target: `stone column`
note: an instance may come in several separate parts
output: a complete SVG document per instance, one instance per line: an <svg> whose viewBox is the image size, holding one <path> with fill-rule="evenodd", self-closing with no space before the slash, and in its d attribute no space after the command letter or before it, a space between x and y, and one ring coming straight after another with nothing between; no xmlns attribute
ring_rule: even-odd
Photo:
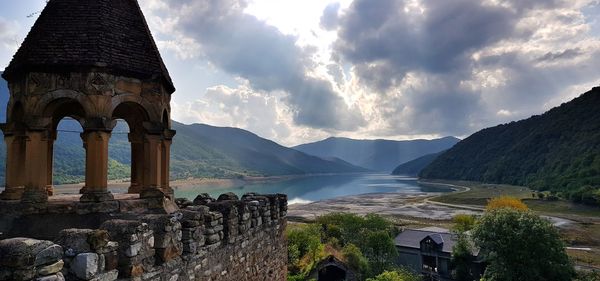
<svg viewBox="0 0 600 281"><path fill-rule="evenodd" d="M48 167L47 163L48 157L48 145L49 135L47 130L41 131L30 131L26 132L25 159L25 169L26 173L25 182L25 188L22 201L31 203L38 202L47 202L48 196L46 189L47 181L47 171Z"/></svg>
<svg viewBox="0 0 600 281"><path fill-rule="evenodd" d="M131 145L131 184L128 190L128 193L133 194L138 194L141 192L144 180L144 146L143 137L134 133L130 133L129 138Z"/></svg>
<svg viewBox="0 0 600 281"><path fill-rule="evenodd" d="M85 185L81 192L82 194L80 201L83 202L99 202L113 199L113 195L107 190L108 172L108 145L111 133L109 131L93 130L89 130L81 134L85 144L86 152Z"/></svg>
<svg viewBox="0 0 600 281"><path fill-rule="evenodd" d="M7 134L4 137L6 145L6 151L5 190L0 195L0 199L5 200L21 200L24 191L25 179L25 169L24 165L25 155L25 137L21 135Z"/></svg>
<svg viewBox="0 0 600 281"><path fill-rule="evenodd" d="M144 138L144 185L140 197L144 198L161 197L165 195L161 187L162 182L161 179L162 170L161 169L162 143L161 135L150 134L146 134Z"/></svg>
<svg viewBox="0 0 600 281"><path fill-rule="evenodd" d="M53 132L48 140L48 146L47 144L48 149L47 156L47 181L46 190L49 196L51 196L54 194L53 187L53 145L56 139L56 132Z"/></svg>
<svg viewBox="0 0 600 281"><path fill-rule="evenodd" d="M170 148L173 140L165 138L162 142L161 168L161 187L169 197L173 198L173 191L170 187L170 179L169 175L170 163Z"/></svg>

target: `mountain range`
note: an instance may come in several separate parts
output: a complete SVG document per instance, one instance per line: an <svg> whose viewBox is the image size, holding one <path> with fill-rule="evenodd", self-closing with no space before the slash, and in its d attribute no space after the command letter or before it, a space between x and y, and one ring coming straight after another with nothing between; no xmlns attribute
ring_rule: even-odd
<svg viewBox="0 0 600 281"><path fill-rule="evenodd" d="M440 155L446 151L441 151L441 152L429 154L420 157L407 162L401 164L395 168L392 172L393 176L394 175L417 176L422 170L430 164Z"/></svg>
<svg viewBox="0 0 600 281"><path fill-rule="evenodd" d="M437 158L420 173L421 178L465 180L528 186L540 190L566 191L600 186L600 86L572 100L552 109L541 115L537 115L527 119L484 129L463 140Z"/></svg>
<svg viewBox="0 0 600 281"><path fill-rule="evenodd" d="M354 165L366 168L375 171L390 172L400 164L417 158L427 154L436 153L448 149L461 140L454 137L447 137L430 140L410 140L404 141L382 140L358 140L346 138L340 138L332 137L321 141L305 144L293 147L295 149L313 155L321 157L336 157L342 159Z"/></svg>

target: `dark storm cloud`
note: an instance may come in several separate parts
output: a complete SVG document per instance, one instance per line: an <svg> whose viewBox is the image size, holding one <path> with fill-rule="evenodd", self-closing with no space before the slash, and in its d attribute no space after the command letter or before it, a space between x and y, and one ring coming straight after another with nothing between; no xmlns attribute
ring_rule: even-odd
<svg viewBox="0 0 600 281"><path fill-rule="evenodd" d="M469 56L473 51L506 37L513 32L515 20L514 12L506 8L480 4L480 1L465 0L451 1L439 1L431 0L422 2L426 9L424 15L405 13L406 2L394 0L384 0L375 2L366 0L356 0L345 17L341 19L342 25L335 48L343 57L356 65L359 76L382 91L402 79L407 71L422 71L434 73L443 73L468 68L471 62Z"/></svg>
<svg viewBox="0 0 600 281"><path fill-rule="evenodd" d="M569 2L556 0L504 1L505 5L495 5L476 0L461 0L449 1L427 0L419 1L420 7L414 6L414 1L394 0L355 0L339 19L338 38L334 45L334 57L339 57L341 62L354 65L353 71L360 83L366 85L380 96L379 102L383 117L388 123L392 134L444 134L463 135L505 121L506 116L498 116L498 112L519 112L513 118L526 117L530 114L543 111L544 103L555 98L569 86L589 82L599 71L582 70L586 65L569 66L561 65L551 68L537 68L531 65L533 60L520 52L513 53L502 51L496 56L490 54L476 61L472 56L477 52L508 40L528 42L536 30L529 26L518 26L519 22L533 11L539 16L553 9L569 7ZM550 51L534 61L541 62L569 61L585 53L576 47L561 51ZM551 19L568 23L577 15L567 14ZM483 78L475 76L483 71L493 72L484 74ZM498 84L493 86L482 85L489 82ZM543 21L550 18L538 18ZM491 82L484 80L491 77Z"/></svg>
<svg viewBox="0 0 600 281"><path fill-rule="evenodd" d="M186 1L178 0L170 4L171 8L176 3L181 5L179 19L185 35L193 38L199 42L203 51L208 59L217 66L230 73L247 79L255 89L265 91L284 91L289 94L286 100L292 109L296 123L317 128L351 130L361 126L364 122L360 112L351 110L339 95L332 89L332 85L324 79L309 76L305 73L314 66L310 59L311 51L295 46L296 38L282 34L279 30L243 12L245 1L225 0Z"/></svg>

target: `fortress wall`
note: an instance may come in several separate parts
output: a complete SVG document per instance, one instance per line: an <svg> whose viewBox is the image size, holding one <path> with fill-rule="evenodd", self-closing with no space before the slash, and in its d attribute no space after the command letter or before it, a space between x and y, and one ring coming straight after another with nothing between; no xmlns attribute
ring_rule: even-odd
<svg viewBox="0 0 600 281"><path fill-rule="evenodd" d="M264 195L248 194L239 199L234 194L224 194L217 200L201 194L192 202L182 199L177 200L179 210L170 214L126 213L113 214L111 219L105 220L98 229L63 229L53 241L24 238L13 238L0 240L0 280L38 280L42 281L81 280L109 281L114 280L163 280L167 281L208 280L264 280L273 281L286 280L287 244L285 237L287 202L286 195Z"/></svg>

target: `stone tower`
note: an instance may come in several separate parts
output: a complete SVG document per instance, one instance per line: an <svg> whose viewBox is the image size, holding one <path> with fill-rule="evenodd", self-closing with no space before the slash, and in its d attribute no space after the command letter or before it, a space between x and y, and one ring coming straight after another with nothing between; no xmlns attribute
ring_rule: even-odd
<svg viewBox="0 0 600 281"><path fill-rule="evenodd" d="M78 121L84 130L81 135L86 153L85 170L85 185L81 190L81 202L97 202L113 199L112 194L107 190L108 144L117 119L125 119L130 129L129 140L131 144L131 180L130 193L139 193L141 197L172 197L173 192L169 185L169 155L171 140L175 133L171 128L170 113L170 96L175 89L150 32L141 10L136 0L50 0L2 76L8 81L10 92L6 123L1 125L7 147L6 176L5 191L0 195L0 199L28 202L45 202L53 192L52 181L53 146L59 121L68 116Z"/></svg>

